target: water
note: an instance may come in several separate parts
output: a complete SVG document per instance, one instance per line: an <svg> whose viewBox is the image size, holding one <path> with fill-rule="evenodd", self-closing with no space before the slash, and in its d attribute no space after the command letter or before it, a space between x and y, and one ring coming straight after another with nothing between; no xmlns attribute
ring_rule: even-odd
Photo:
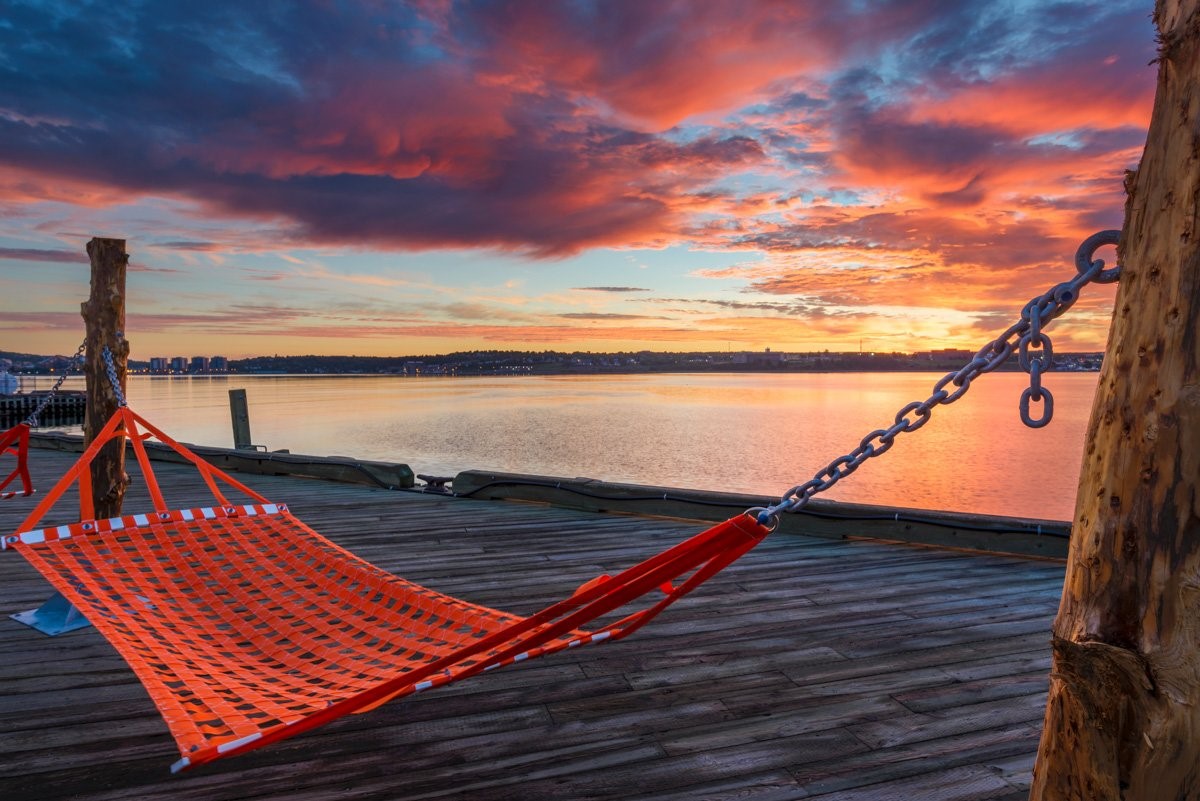
<svg viewBox="0 0 1200 801"><path fill-rule="evenodd" d="M176 378L131 377L128 392L132 408L180 441L227 447L233 445L227 390L246 388L254 443L314 455L341 455L407 463L418 473L452 475L467 468L776 495L808 479L835 457L849 452L870 431L890 425L899 407L926 397L940 374L794 374L678 374L477 378L353 376L243 376ZM900 435L890 453L868 462L823 497L894 506L1066 520L1072 518L1087 421L1097 380L1096 373L1054 373L1044 380L1055 395L1055 418L1048 427L1034 431L1020 424L1016 404L1028 377L1015 372L983 375L960 402L938 408L922 430Z"/></svg>

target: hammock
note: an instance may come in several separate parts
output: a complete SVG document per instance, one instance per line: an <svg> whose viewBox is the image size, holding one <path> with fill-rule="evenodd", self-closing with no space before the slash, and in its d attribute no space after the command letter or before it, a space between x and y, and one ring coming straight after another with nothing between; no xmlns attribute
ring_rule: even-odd
<svg viewBox="0 0 1200 801"><path fill-rule="evenodd" d="M615 576L601 576L584 584L569 597L525 618L459 600L389 574L329 541L292 516L285 504L275 504L196 456L123 406L15 533L0 544L20 551L115 647L143 683L176 740L182 758L171 767L174 772L247 751L304 732L352 712L364 712L387 701L503 666L570 648L625 637L756 545L769 530L744 514L690 538ZM152 500L153 512L95 521L89 467L105 442L128 436ZM217 502L212 507L169 509L152 472L143 442L152 436L196 467ZM72 485L78 485L81 523L34 528ZM659 589L663 596L615 621L587 631L582 627ZM253 503L231 504L222 491L222 485L246 495Z"/></svg>
<svg viewBox="0 0 1200 801"><path fill-rule="evenodd" d="M19 496L28 496L34 493L28 467L28 454L30 427L26 421L0 433L0 458L11 456L15 458L15 466L0 482L0 501ZM21 490L5 490L16 478L20 478Z"/></svg>

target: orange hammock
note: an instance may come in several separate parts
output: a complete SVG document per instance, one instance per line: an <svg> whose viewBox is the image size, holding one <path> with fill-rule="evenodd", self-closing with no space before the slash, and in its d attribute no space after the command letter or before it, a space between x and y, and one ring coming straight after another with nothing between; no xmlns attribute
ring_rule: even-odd
<svg viewBox="0 0 1200 801"><path fill-rule="evenodd" d="M27 496L33 494L27 459L29 443L30 425L24 421L0 434L0 457L12 456L15 460L15 466L0 482L0 501L18 496ZM5 490L18 477L23 488L19 491Z"/></svg>
<svg viewBox="0 0 1200 801"><path fill-rule="evenodd" d="M273 503L179 445L127 408L120 409L73 467L2 546L19 550L115 647L142 681L176 740L182 757L171 769L177 771L293 736L352 712L364 712L387 701L499 667L565 649L626 636L760 542L769 530L743 514L682 542L617 575L593 578L569 597L525 618L448 597L383 571L322 537L291 515L285 505ZM154 512L95 521L89 466L105 442L128 436L154 505ZM197 468L217 502L213 507L169 510L154 477L143 442L151 436L166 444ZM79 485L81 523L38 529L33 528L73 484ZM663 597L613 622L588 631L580 628L658 589ZM245 494L253 503L232 505L222 493L221 484Z"/></svg>

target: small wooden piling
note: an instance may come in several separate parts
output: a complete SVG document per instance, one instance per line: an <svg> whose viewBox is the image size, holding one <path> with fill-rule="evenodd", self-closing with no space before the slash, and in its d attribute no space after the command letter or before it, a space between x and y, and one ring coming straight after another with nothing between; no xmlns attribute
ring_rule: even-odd
<svg viewBox="0 0 1200 801"><path fill-rule="evenodd" d="M118 395L109 378L103 354L106 347L111 352L122 394L124 393L129 346L125 338L125 288L128 259L125 239L92 238L87 245L91 268L90 297L81 306L86 332L86 353L83 368L86 377L87 401L84 428L85 442L90 442L119 407ZM124 468L124 438L118 438L107 444L91 466L92 493L96 519L120 516L125 490L129 480Z"/></svg>
<svg viewBox="0 0 1200 801"><path fill-rule="evenodd" d="M229 389L229 398L234 444L234 448L240 450L255 449L251 437L246 389Z"/></svg>

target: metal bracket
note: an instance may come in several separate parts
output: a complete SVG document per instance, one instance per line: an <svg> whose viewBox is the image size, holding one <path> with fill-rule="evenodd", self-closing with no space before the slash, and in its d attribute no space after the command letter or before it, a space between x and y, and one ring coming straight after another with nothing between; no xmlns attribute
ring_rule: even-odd
<svg viewBox="0 0 1200 801"><path fill-rule="evenodd" d="M417 478L427 482L421 489L424 493L450 494L450 490L446 486L447 483L452 483L455 477L447 477L422 474L417 474Z"/></svg>
<svg viewBox="0 0 1200 801"><path fill-rule="evenodd" d="M49 636L54 636L83 628L91 625L84 615L60 593L57 591L38 608L10 615L12 619L17 621Z"/></svg>

